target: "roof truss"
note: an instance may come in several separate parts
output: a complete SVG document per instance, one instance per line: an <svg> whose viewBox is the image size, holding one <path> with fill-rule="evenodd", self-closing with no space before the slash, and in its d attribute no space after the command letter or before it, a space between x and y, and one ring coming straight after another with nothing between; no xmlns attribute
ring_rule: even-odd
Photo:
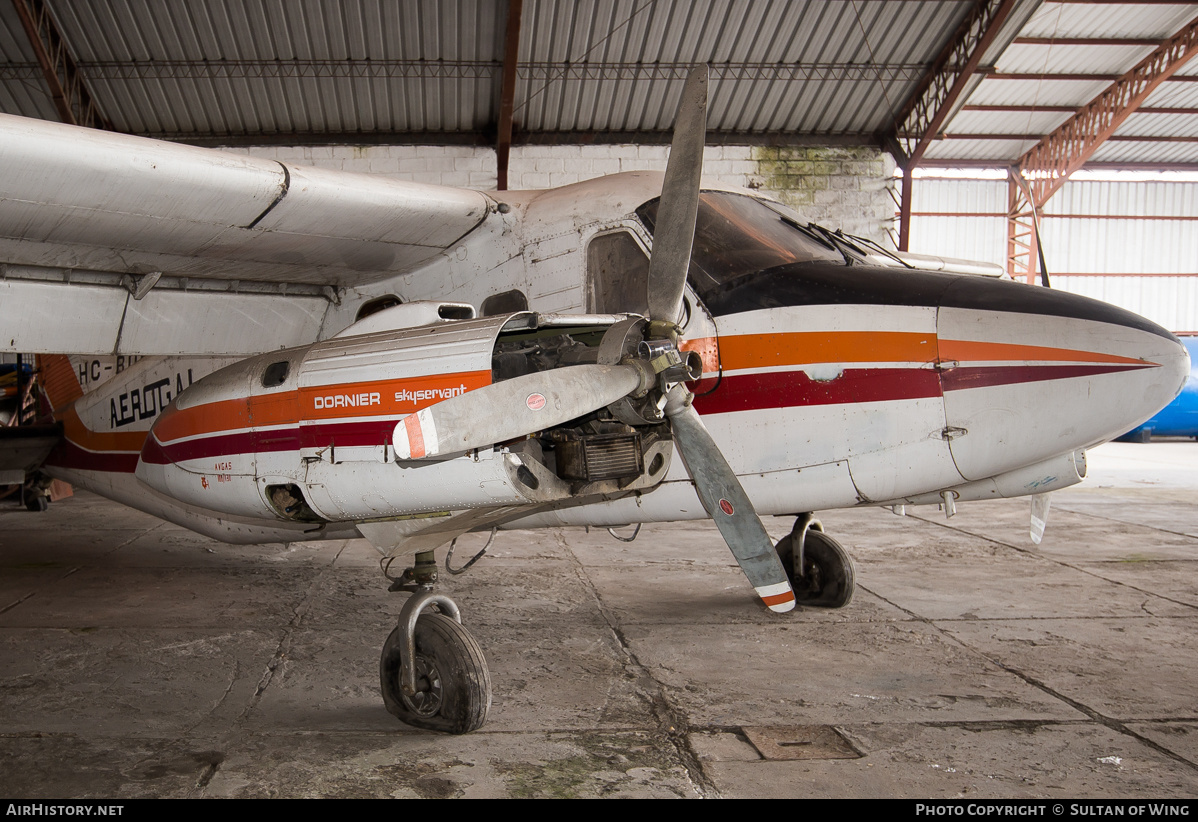
<svg viewBox="0 0 1198 822"><path fill-rule="evenodd" d="M1074 115L1025 154L1014 166L1016 172L1029 182L1035 207L1041 208L1064 183L1073 172L1080 168L1161 83L1168 79L1198 52L1198 17L1196 17Z"/></svg>
<svg viewBox="0 0 1198 822"><path fill-rule="evenodd" d="M83 80L82 74L44 0L12 0L13 4L35 54L56 109L62 122L74 125L113 130L111 123L104 117Z"/></svg>

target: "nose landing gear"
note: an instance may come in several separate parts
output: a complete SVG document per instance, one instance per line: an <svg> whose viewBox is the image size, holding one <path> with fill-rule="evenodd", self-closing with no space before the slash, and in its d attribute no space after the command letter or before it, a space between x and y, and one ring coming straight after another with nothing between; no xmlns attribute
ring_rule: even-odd
<svg viewBox="0 0 1198 822"><path fill-rule="evenodd" d="M822 526L809 512L799 516L790 534L778 542L775 548L782 562L799 604L816 607L839 608L846 606L851 601L855 584L853 567L850 557L841 545L823 532Z"/></svg>
<svg viewBox="0 0 1198 822"><path fill-rule="evenodd" d="M491 685L488 669L480 646L461 624L459 608L449 597L431 592L431 581L414 591L402 608L397 625L384 644L380 660L380 682L383 699L388 711L406 724L419 728L457 734L467 733L482 727L491 704ZM432 605L441 612L426 611Z"/></svg>

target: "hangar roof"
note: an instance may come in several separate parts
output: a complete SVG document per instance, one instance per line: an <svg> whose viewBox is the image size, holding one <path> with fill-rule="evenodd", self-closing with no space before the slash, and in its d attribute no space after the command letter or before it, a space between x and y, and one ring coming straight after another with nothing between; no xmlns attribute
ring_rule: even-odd
<svg viewBox="0 0 1198 822"><path fill-rule="evenodd" d="M924 163L1011 163L1106 90L1168 38L1198 22L1198 3L1007 0L385 0L15 0L0 5L0 111L47 119L65 119L53 92L55 76L76 115L90 98L98 123L125 132L202 144L425 142L493 144L511 142L660 142L667 139L682 80L690 64L706 62L712 67L710 142L794 144L873 144L911 153L925 132L936 135L919 151ZM1159 84L1090 159L1112 163L1198 164L1198 60ZM942 94L920 120L918 100L952 85L955 96Z"/></svg>

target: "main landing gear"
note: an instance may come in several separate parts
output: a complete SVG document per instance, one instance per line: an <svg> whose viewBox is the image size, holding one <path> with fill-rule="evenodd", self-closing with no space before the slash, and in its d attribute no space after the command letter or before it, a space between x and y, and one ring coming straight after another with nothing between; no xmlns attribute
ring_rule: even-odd
<svg viewBox="0 0 1198 822"><path fill-rule="evenodd" d="M430 590L437 577L432 551L417 554L415 566L396 581L391 590L409 590L413 592L402 608L397 625L384 644L380 661L380 680L383 699L388 711L405 723L414 727L456 734L467 733L482 727L491 704L491 684L485 660L479 645L461 624L459 607L448 597Z"/></svg>
<svg viewBox="0 0 1198 822"><path fill-rule="evenodd" d="M821 524L808 512L798 517L791 533L778 542L775 547L792 585L797 602L801 605L831 608L843 607L851 602L854 586L854 570L848 554L838 542L825 534Z"/></svg>

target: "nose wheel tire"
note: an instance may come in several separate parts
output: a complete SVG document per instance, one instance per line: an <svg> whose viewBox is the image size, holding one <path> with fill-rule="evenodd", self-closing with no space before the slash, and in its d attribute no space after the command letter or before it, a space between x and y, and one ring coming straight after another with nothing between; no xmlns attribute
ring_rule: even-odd
<svg viewBox="0 0 1198 822"><path fill-rule="evenodd" d="M799 604L816 607L839 608L848 605L852 598L855 583L852 563L847 551L835 540L815 528L807 530L803 550L803 564L802 573L797 573L795 565L795 534L788 535L777 544L776 549L788 576Z"/></svg>
<svg viewBox="0 0 1198 822"><path fill-rule="evenodd" d="M491 683L483 654L477 642L460 624L441 614L428 612L421 615L416 623L415 638L416 656L415 661L416 693L410 696L403 693L400 674L402 654L405 643L402 627L394 629L384 645L380 661L380 676L382 696L388 711L406 724L419 728L461 735L477 729L484 723L491 704Z"/></svg>

